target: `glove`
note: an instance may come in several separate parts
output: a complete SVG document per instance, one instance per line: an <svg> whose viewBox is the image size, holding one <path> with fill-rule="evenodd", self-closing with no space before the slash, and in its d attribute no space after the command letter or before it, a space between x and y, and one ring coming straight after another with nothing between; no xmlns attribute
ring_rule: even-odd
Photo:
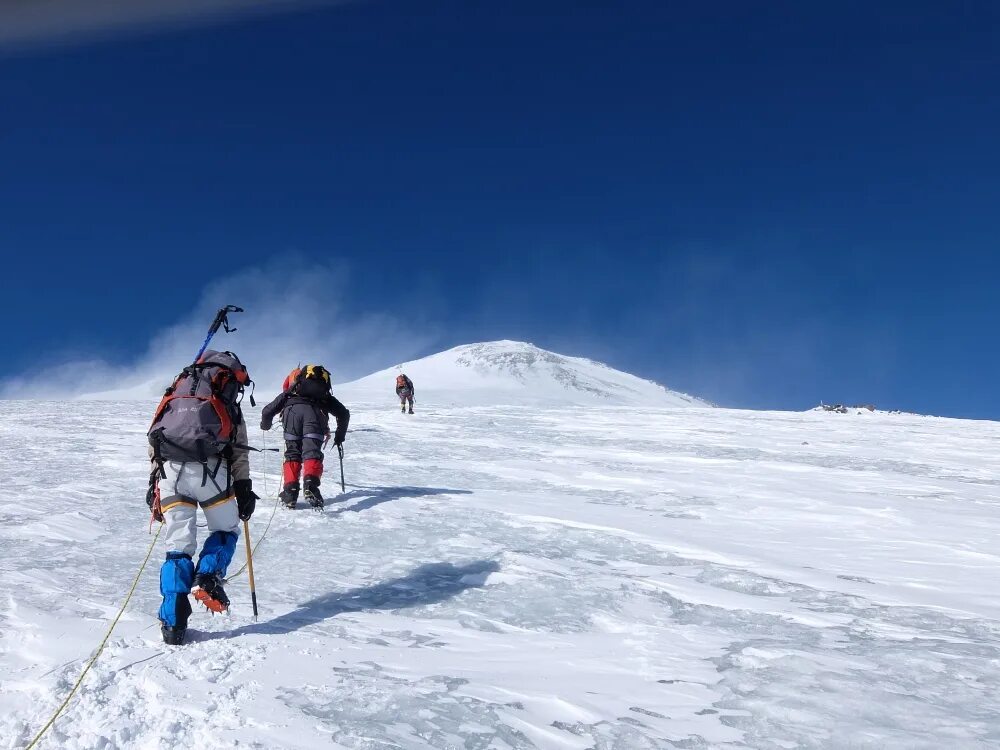
<svg viewBox="0 0 1000 750"><path fill-rule="evenodd" d="M268 431L271 429L272 425L271 421L262 420L260 424L260 429L263 431Z"/></svg>
<svg viewBox="0 0 1000 750"><path fill-rule="evenodd" d="M164 520L162 513L159 508L159 492L157 479L154 473L150 478L149 486L146 495L146 502L153 516L153 519L158 522L163 522Z"/></svg>
<svg viewBox="0 0 1000 750"><path fill-rule="evenodd" d="M252 490L252 482L249 478L245 480L238 480L234 482L234 487L238 508L239 518L244 521L249 520L255 509L256 501L259 497Z"/></svg>
<svg viewBox="0 0 1000 750"><path fill-rule="evenodd" d="M343 445L344 441L344 436L336 435L333 440L334 446L338 448Z"/></svg>

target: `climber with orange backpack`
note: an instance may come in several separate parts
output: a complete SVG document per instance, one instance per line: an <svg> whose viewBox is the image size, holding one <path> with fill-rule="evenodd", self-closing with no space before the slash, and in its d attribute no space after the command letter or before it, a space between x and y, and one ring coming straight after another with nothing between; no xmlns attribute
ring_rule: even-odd
<svg viewBox="0 0 1000 750"><path fill-rule="evenodd" d="M253 492L249 469L246 427L240 404L245 386L252 383L245 367L234 353L206 350L207 340L196 360L177 376L158 406L148 433L152 470L146 499L154 519L164 523L167 551L160 575L162 601L159 611L163 641L171 645L183 645L191 609L188 594L193 591L195 598L214 613L227 611L230 603L222 584L235 550L240 521L250 519L258 496ZM204 513L209 534L202 547L196 566L192 559L196 547L196 517L199 506Z"/></svg>
<svg viewBox="0 0 1000 750"><path fill-rule="evenodd" d="M396 395L400 398L401 406L401 412L406 412L408 403L409 406L409 414L413 414L414 392L414 388L412 380L405 374L401 374L396 377Z"/></svg>
<svg viewBox="0 0 1000 750"><path fill-rule="evenodd" d="M321 365L308 365L294 370L285 378L281 393L262 410L261 430L270 430L275 416L281 413L286 450L283 468L283 488L278 496L286 507L294 508L298 499L300 472L306 499L314 509L323 509L324 500L319 490L323 468L323 446L330 437L329 417L332 413L338 424L332 440L338 450L344 441L350 420L350 411L332 395L330 373Z"/></svg>

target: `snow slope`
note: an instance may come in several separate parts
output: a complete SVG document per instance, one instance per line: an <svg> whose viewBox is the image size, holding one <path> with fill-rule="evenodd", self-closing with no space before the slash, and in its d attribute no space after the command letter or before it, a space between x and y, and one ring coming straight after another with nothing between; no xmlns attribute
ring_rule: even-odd
<svg viewBox="0 0 1000 750"><path fill-rule="evenodd" d="M337 387L337 393L346 400L373 404L393 399L397 374L405 373L413 380L418 402L429 402L439 406L534 405L548 406L589 404L667 407L710 406L706 402L585 358L569 357L541 349L529 343L502 340L460 346L419 360L404 363Z"/></svg>
<svg viewBox="0 0 1000 750"><path fill-rule="evenodd" d="M261 619L250 617L245 575L231 582L232 616L193 615L191 644L177 649L161 645L155 620L160 545L105 653L40 747L49 750L239 748L559 749L730 748L1000 748L1000 473L999 424L877 414L855 419L843 415L606 407L571 413L563 409L425 407L412 418L389 406L356 410L346 449L347 491L324 513L278 510L255 558ZM144 434L151 404L0 402L0 748L23 748L59 704L114 616L148 547ZM266 468L255 455L255 485L273 498L280 469L272 453ZM267 526L273 503L263 499L250 525L256 540Z"/></svg>
<svg viewBox="0 0 1000 750"><path fill-rule="evenodd" d="M401 372L407 373L414 382L419 402L442 406L505 405L543 405L548 406L590 404L668 407L711 406L708 403L588 359L560 355L523 342L497 341L465 345L380 371L358 380L336 386L336 393L347 403L381 404L394 400L395 377ZM82 395L81 400L139 400L158 399L169 382L169 375L122 388ZM275 394L281 383L257 382L259 394ZM256 372L256 362L247 361L251 373Z"/></svg>

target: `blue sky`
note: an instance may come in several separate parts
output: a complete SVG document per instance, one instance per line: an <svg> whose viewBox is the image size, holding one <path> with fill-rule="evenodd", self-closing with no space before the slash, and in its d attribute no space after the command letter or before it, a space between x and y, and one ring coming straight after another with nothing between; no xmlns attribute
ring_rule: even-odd
<svg viewBox="0 0 1000 750"><path fill-rule="evenodd" d="M860 401L936 414L1000 419L996 385L1000 216L1000 10L992 3L749 3L383 1L229 20L215 25L137 33L0 55L0 247L5 259L0 310L6 323L0 379L61 359L95 358L128 365L166 327L188 316L211 283L261 268L287 305L348 328L356 317L383 314L398 324L398 347L385 363L475 340L514 338L593 358L729 406L802 409L821 401ZM335 279L329 294L293 282L315 267ZM362 357L337 369L359 376ZM254 299L220 299L250 307Z"/></svg>

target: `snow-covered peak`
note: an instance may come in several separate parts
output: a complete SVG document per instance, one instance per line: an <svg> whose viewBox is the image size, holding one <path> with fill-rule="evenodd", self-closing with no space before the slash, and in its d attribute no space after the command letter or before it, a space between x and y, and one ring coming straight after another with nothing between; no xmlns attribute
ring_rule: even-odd
<svg viewBox="0 0 1000 750"><path fill-rule="evenodd" d="M392 397L396 376L403 372L413 380L418 402L427 401L443 405L517 404L533 405L592 404L619 405L640 405L664 407L707 406L705 402L588 359L561 355L524 342L501 340L459 346L418 360L406 362L338 387L336 392L345 398L364 402L381 401Z"/></svg>

